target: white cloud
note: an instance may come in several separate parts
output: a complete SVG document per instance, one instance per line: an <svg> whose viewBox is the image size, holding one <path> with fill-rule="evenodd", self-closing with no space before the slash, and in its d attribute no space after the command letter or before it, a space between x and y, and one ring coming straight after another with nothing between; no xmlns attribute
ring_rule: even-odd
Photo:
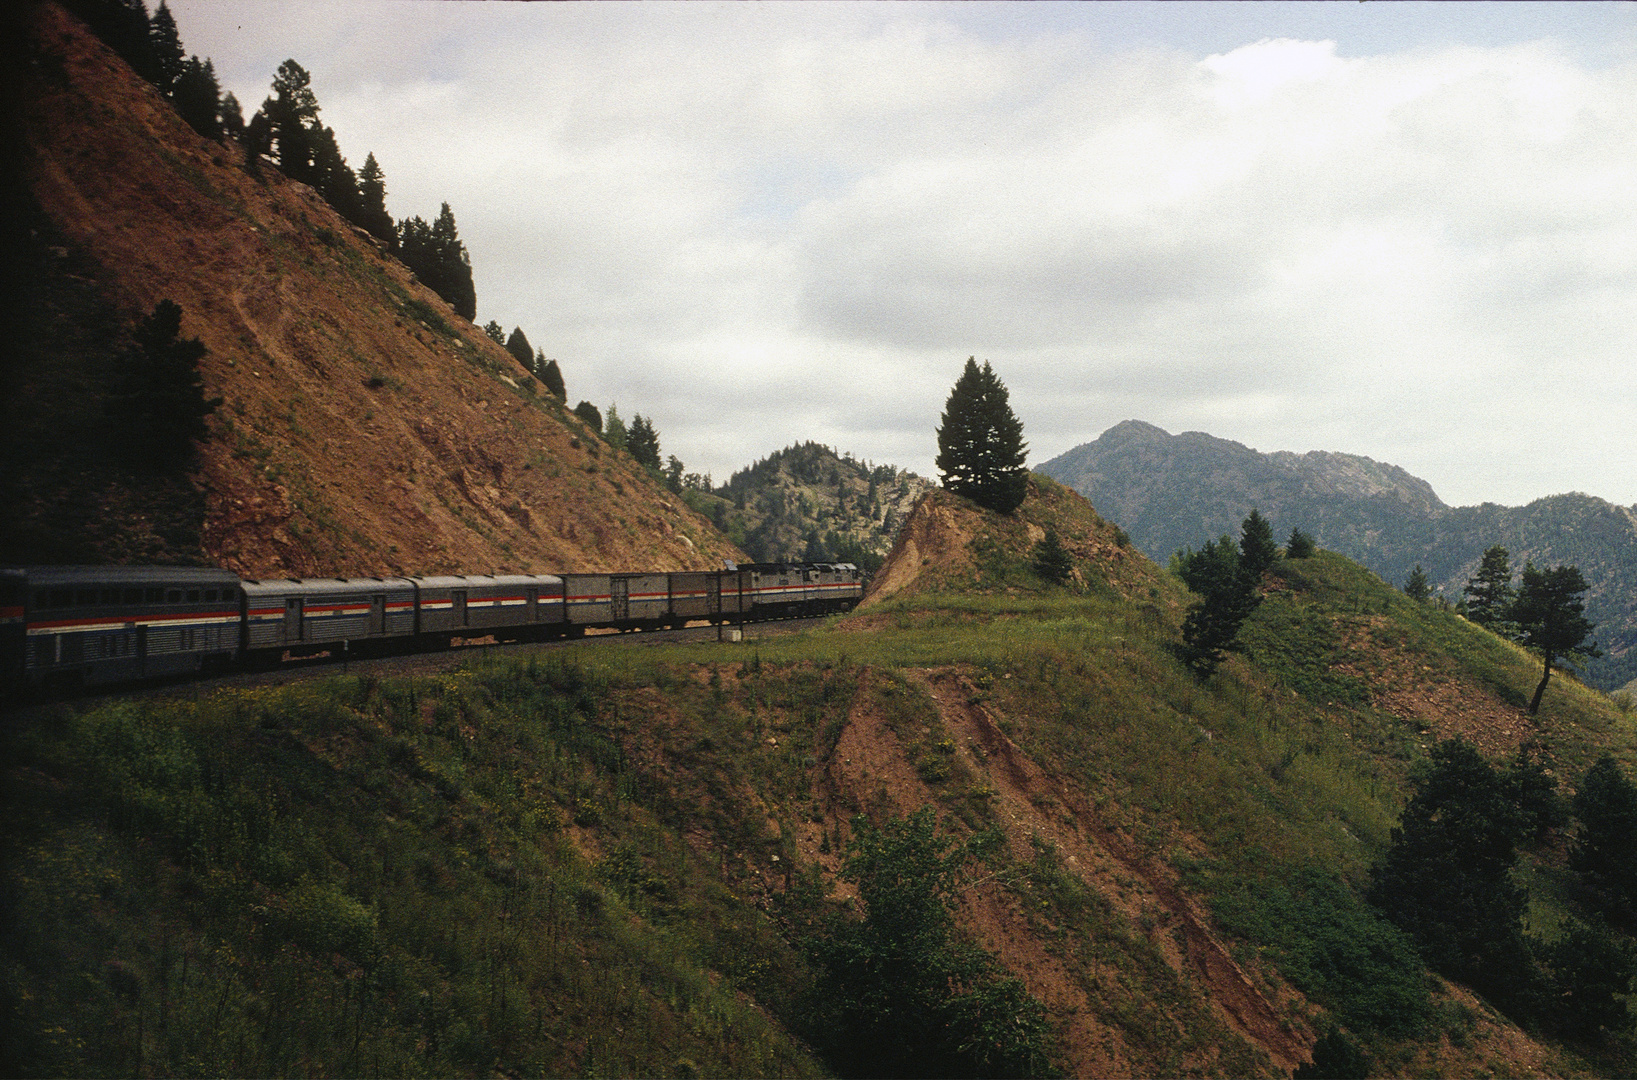
<svg viewBox="0 0 1637 1080"><path fill-rule="evenodd" d="M1362 452L1426 477L1448 501L1521 500L1572 488L1637 503L1637 438L1621 407L1637 389L1628 359L1637 331L1637 68L1623 58L1592 67L1570 41L1500 37L1479 5L1468 44L1439 6L1394 5L1407 23L1436 11L1438 34L1394 48L1358 49L1359 15L1332 4L1284 9L1302 33L1268 33L1277 5L1245 13L1257 30L1207 53L1166 46L1149 32L1169 5L1049 8L900 5L213 5L173 3L188 47L207 53L250 108L285 55L308 65L326 118L355 162L372 149L386 170L392 211L429 217L449 200L476 266L479 318L518 326L562 364L571 394L655 418L666 450L716 477L803 438L930 473L937 415L966 355L992 360L1011 389L1038 462L1129 418L1216 434L1267 449ZM1143 48L1110 46L1122 17L1149 27ZM1306 37L1318 16L1334 18L1336 33Z"/></svg>

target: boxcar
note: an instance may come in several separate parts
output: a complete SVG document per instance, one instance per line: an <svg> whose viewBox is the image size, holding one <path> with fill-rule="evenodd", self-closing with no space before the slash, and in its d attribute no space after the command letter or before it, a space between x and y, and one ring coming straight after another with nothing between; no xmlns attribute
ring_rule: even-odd
<svg viewBox="0 0 1637 1080"><path fill-rule="evenodd" d="M297 654L330 651L337 645L348 652L357 644L410 639L415 633L415 587L408 578L367 578L247 580L243 583L244 648L249 653L289 650Z"/></svg>
<svg viewBox="0 0 1637 1080"><path fill-rule="evenodd" d="M0 570L0 632L4 633L7 677L28 684L60 683L89 685L195 672L207 664L230 661L238 650L240 614L239 579L229 571L187 567L31 567Z"/></svg>
<svg viewBox="0 0 1637 1080"><path fill-rule="evenodd" d="M412 578L418 594L419 633L453 638L466 634L516 630L527 637L561 629L564 624L564 579L555 575L471 575Z"/></svg>
<svg viewBox="0 0 1637 1080"><path fill-rule="evenodd" d="M671 620L669 575L662 573L626 573L622 574L563 574L566 618L573 628L582 629L587 626L607 626L622 629L661 625Z"/></svg>

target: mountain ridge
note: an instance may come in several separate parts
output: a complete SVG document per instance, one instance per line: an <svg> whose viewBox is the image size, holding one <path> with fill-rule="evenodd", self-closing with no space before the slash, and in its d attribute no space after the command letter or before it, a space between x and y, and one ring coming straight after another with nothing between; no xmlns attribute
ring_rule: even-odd
<svg viewBox="0 0 1637 1080"><path fill-rule="evenodd" d="M1129 533L1138 547L1162 563L1175 552L1223 534L1236 535L1241 520L1254 507L1272 522L1279 537L1298 526L1324 546L1359 561L1391 583L1400 584L1420 564L1436 591L1455 603L1485 549L1496 544L1507 547L1516 571L1527 562L1578 565L1588 580L1587 611L1597 624L1605 657L1586 666L1587 680L1607 690L1637 678L1637 511L1579 492L1545 496L1519 508L1490 503L1466 507L1447 506L1428 483L1397 466L1356 455L1325 451L1264 453L1202 432L1168 433L1153 424L1132 420L1113 426L1092 442L1079 445L1035 468L1082 493Z"/></svg>

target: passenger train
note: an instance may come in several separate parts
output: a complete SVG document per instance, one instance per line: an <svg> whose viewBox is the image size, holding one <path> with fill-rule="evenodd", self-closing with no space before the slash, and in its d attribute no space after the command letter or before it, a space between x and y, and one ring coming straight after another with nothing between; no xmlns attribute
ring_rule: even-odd
<svg viewBox="0 0 1637 1080"><path fill-rule="evenodd" d="M296 659L446 648L465 643L575 636L594 628L628 630L676 627L698 620L719 624L850 610L862 597L862 574L848 563L752 564L717 571L253 580L223 570L169 567L29 567L0 569L0 686L94 686Z"/></svg>

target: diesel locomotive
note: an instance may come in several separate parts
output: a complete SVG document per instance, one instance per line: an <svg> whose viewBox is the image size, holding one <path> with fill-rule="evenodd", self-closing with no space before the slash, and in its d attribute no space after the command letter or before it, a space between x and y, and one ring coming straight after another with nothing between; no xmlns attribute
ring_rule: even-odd
<svg viewBox="0 0 1637 1080"><path fill-rule="evenodd" d="M714 571L588 574L531 574L254 580L223 570L177 567L0 567L0 685L31 687L111 684L304 658L437 649L488 640L530 640L579 635L594 627L621 631L679 627L691 621L726 623L823 614L853 608L862 596L862 574L850 563L751 564Z"/></svg>

